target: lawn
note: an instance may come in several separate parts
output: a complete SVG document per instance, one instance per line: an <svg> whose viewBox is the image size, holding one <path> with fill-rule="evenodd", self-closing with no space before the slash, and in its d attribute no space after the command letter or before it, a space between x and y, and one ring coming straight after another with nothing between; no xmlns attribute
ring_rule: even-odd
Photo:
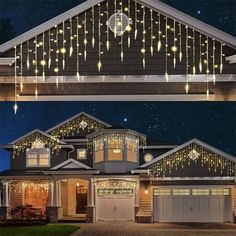
<svg viewBox="0 0 236 236"><path fill-rule="evenodd" d="M19 227L21 226L15 227L1 227L0 230L0 235L3 236L68 236L78 229L79 229L79 227L74 225L45 225L41 226L25 226Z"/></svg>

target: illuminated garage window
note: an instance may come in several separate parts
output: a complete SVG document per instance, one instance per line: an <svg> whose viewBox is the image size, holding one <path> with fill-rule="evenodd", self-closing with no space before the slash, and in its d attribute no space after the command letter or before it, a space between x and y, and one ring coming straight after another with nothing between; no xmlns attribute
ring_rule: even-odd
<svg viewBox="0 0 236 236"><path fill-rule="evenodd" d="M169 189L154 189L154 195L159 196L171 195L171 190Z"/></svg>
<svg viewBox="0 0 236 236"><path fill-rule="evenodd" d="M209 191L210 193L209 189L192 189L192 195L209 195Z"/></svg>
<svg viewBox="0 0 236 236"><path fill-rule="evenodd" d="M173 189L173 195L190 195L190 189Z"/></svg>
<svg viewBox="0 0 236 236"><path fill-rule="evenodd" d="M219 189L212 189L212 195L229 196L230 194L230 189L226 188L222 189L223 188Z"/></svg>

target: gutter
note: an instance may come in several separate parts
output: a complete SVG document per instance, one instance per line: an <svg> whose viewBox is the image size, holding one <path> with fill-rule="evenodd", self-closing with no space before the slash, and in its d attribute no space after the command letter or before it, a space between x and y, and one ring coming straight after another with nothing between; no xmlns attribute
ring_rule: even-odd
<svg viewBox="0 0 236 236"><path fill-rule="evenodd" d="M131 173L134 174L149 174L150 170L148 169L137 169L135 170L131 170Z"/></svg>

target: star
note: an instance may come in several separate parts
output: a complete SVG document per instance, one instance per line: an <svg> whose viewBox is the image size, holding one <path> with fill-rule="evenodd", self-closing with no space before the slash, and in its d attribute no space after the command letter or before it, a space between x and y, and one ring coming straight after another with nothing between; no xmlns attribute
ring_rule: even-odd
<svg viewBox="0 0 236 236"><path fill-rule="evenodd" d="M126 122L129 120L126 118L124 118L123 121Z"/></svg>
<svg viewBox="0 0 236 236"><path fill-rule="evenodd" d="M199 14L201 14L201 11L199 10L196 12Z"/></svg>

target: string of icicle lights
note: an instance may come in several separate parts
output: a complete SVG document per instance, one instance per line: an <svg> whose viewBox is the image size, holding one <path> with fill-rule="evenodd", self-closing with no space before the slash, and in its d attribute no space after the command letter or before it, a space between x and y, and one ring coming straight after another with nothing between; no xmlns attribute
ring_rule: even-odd
<svg viewBox="0 0 236 236"><path fill-rule="evenodd" d="M46 81L48 76L53 76L58 87L60 76L68 75L77 77L80 83L81 64L95 62L89 66L95 66L94 70L102 75L106 68L105 61L109 58L103 54L110 53L120 61L121 65L125 65L134 51L141 56L136 57L140 64L138 66L145 70L150 70L154 63L167 82L173 71L186 74L186 84L183 88L187 93L191 92L190 78L196 74L202 74L206 75L206 98L210 95L209 82L216 82L216 74L221 74L223 70L224 56L224 43L205 35L177 20L166 16L159 12L142 5L136 1L128 0L107 0L91 8L84 12L69 18L36 36L15 46L15 97L14 110L16 114L18 108L17 101L20 94L24 92L24 76L34 76L35 88L35 98L37 99L41 86L38 85ZM115 29L113 33L108 25L110 17L114 14L119 12L128 18L130 22L122 33L118 35L118 29L125 21L122 16L120 20L115 20Z"/></svg>

